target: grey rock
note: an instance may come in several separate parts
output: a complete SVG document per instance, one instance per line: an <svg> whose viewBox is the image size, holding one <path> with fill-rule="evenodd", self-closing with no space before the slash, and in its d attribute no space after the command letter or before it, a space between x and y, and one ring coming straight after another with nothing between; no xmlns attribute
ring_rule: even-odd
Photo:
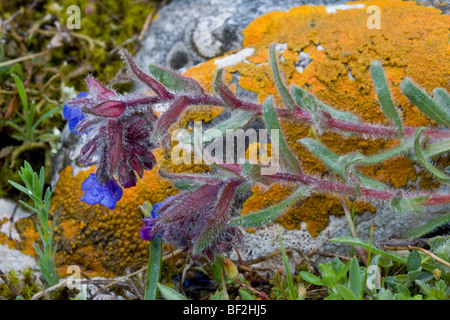
<svg viewBox="0 0 450 320"><path fill-rule="evenodd" d="M152 24L147 34L140 51L137 56L137 62L141 65L156 64L160 66L177 70L183 70L212 58L220 56L230 51L242 48L243 30L251 22L258 17L272 11L287 11L291 8L306 4L319 5L343 4L349 1L335 0L307 1L303 0L177 0L173 0L158 12L158 18Z"/></svg>

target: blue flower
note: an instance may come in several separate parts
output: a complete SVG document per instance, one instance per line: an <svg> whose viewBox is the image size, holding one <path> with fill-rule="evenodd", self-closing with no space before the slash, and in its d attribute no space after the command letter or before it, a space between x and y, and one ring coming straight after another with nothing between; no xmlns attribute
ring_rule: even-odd
<svg viewBox="0 0 450 320"><path fill-rule="evenodd" d="M77 125L81 121L85 118L85 116L82 112L80 107L70 107L66 105L64 105L63 110L63 114L64 118L69 121L68 122L69 128L71 132L77 135L80 134L76 129ZM88 92L80 92L77 96L77 98L83 98L88 96Z"/></svg>
<svg viewBox="0 0 450 320"><path fill-rule="evenodd" d="M143 219L144 223L145 221L145 226L141 228L140 235L142 239L147 241L151 241L155 238L150 234L153 229L154 224L154 220L158 217L159 217L159 211L162 206L167 202L175 198L174 196L167 198L165 201L154 204L152 208L151 214Z"/></svg>
<svg viewBox="0 0 450 320"><path fill-rule="evenodd" d="M88 204L91 205L99 203L113 210L117 202L122 198L123 192L122 188L120 187L114 179L109 181L104 185L97 181L96 174L92 172L87 179L83 181L81 189L86 192L82 197L80 201L84 201Z"/></svg>

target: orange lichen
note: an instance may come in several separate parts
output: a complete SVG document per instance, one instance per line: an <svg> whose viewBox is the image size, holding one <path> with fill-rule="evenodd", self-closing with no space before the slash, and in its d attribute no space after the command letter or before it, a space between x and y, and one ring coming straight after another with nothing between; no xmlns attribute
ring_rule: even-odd
<svg viewBox="0 0 450 320"><path fill-rule="evenodd" d="M439 10L418 6L414 2L392 1L370 1L363 4L380 6L382 14L382 26L380 30L367 28L367 8L346 10L329 15L323 6L301 6L286 12L272 12L253 21L244 31L244 47L252 47L256 52L246 60L224 70L239 74L239 85L244 89L257 93L260 102L272 94L278 106L282 107L282 101L274 87L268 58L268 47L274 43L286 44L286 49L279 53L280 69L287 85L294 84L306 89L322 101L339 110L353 113L365 122L386 125L390 124L379 106L369 70L371 61L380 60L383 64L394 101L400 110L404 125L413 127L435 125L433 121L429 119L407 100L398 87L403 78L409 77L430 93L436 86L449 90L450 63L448 56L450 49L448 42L450 17L442 14ZM286 228L299 228L302 221L307 223L307 228L314 236L326 226L329 214L342 213L338 201L329 196L325 198L314 196L305 201L301 205L289 210L280 220ZM416 181L421 174L421 187L428 188L435 187L439 184L425 173L416 171L412 161L400 156L380 164L360 168L364 173L378 180L398 188L406 186L409 181ZM329 148L339 155L357 151L368 156L397 145L400 141L380 139L368 140L357 137L344 137L339 134L326 132L319 138ZM324 176L330 173L321 161L296 142L299 138L310 136L310 127L304 124L281 120L281 128L288 144L301 161L302 167L307 173ZM289 193L280 191L281 185L275 185L263 193L254 188L254 194L244 205L243 215L267 207L267 201L273 204L284 199ZM301 73L296 70L299 52L309 53L310 63ZM356 205L361 210L375 211L373 207L365 203Z"/></svg>
<svg viewBox="0 0 450 320"><path fill-rule="evenodd" d="M117 204L113 211L101 205L89 205L79 200L84 193L81 189L81 184L94 169L94 167L79 173L73 178L71 166L62 171L53 198L50 212L52 216L58 217L59 222L55 229L54 239L58 246L56 258L58 269L64 273L68 265L77 264L86 274L93 275L112 276L123 271L125 267L136 268L145 264L148 259L148 242L142 240L139 233L143 223L138 208L145 200L154 203L163 201L169 196L174 195L177 191L170 181L161 178L157 172L159 165L153 169L144 173L143 178L139 180L135 187L124 190L122 199ZM157 158L161 161L161 152L160 149L157 153Z"/></svg>

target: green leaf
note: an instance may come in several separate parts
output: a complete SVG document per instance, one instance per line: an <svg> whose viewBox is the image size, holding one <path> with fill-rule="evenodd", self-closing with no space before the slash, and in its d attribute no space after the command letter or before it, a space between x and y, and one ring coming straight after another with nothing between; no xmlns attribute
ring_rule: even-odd
<svg viewBox="0 0 450 320"><path fill-rule="evenodd" d="M161 277L162 259L162 241L159 237L155 237L150 243L150 257L148 266L146 283L144 297L145 300L158 300L158 288L160 288L159 282ZM179 299L171 299L167 298L162 289L160 289L164 297L168 300L181 300Z"/></svg>
<svg viewBox="0 0 450 320"><path fill-rule="evenodd" d="M418 197L405 198L407 197L397 198L393 198L390 203L392 209L394 213L408 213L413 212L420 213L421 206L426 202L429 196L416 196Z"/></svg>
<svg viewBox="0 0 450 320"><path fill-rule="evenodd" d="M186 180L182 179L183 180L174 180L173 183L176 188L182 190L192 190L196 189L202 185L202 184L195 181L190 180Z"/></svg>
<svg viewBox="0 0 450 320"><path fill-rule="evenodd" d="M153 78L170 90L176 92L187 93L193 95L200 95L204 94L202 87L194 80L188 77L185 77L173 71L167 70L155 65L149 65L149 71Z"/></svg>
<svg viewBox="0 0 450 320"><path fill-rule="evenodd" d="M339 111L331 107L316 99L316 103L318 108L329 113L334 119L356 123L360 123L360 119L351 113ZM305 90L295 85L291 85L291 93L297 104L301 106L304 97L308 96L314 98L314 96L310 94Z"/></svg>
<svg viewBox="0 0 450 320"><path fill-rule="evenodd" d="M288 283L289 293L291 300L296 300L297 296L297 292L296 292L292 277L292 275L290 269L287 255L285 250L283 244L280 231L278 225L278 232L281 250L282 254L283 262L285 269L287 281Z"/></svg>
<svg viewBox="0 0 450 320"><path fill-rule="evenodd" d="M363 247L367 250L370 248L370 245L367 243L358 238L356 238L347 236L345 237L338 237L330 240L334 242L346 243ZM376 254L379 254L385 257L401 263L406 264L406 258L400 256L395 254L389 253L374 247L373 246L370 250Z"/></svg>
<svg viewBox="0 0 450 320"><path fill-rule="evenodd" d="M273 146L278 143L279 149L280 159L282 159L284 164L293 172L299 174L302 172L299 164L297 160L288 147L284 138L281 131L276 112L273 105L271 96L264 101L263 106L263 112L265 124L268 131L271 136L271 142ZM278 137L272 137L272 130L278 130Z"/></svg>
<svg viewBox="0 0 450 320"><path fill-rule="evenodd" d="M59 112L63 109L60 107L54 107L40 117L33 125L32 130L34 131L40 123L54 114Z"/></svg>
<svg viewBox="0 0 450 320"><path fill-rule="evenodd" d="M175 290L171 288L160 283L158 283L157 286L159 290L163 296L166 300L189 300Z"/></svg>
<svg viewBox="0 0 450 320"><path fill-rule="evenodd" d="M295 103L289 92L283 82L280 76L280 73L277 61L277 59L274 45L272 45L269 50L270 58L270 63L274 79L275 84L284 104L288 110L294 111L295 109Z"/></svg>
<svg viewBox="0 0 450 320"><path fill-rule="evenodd" d="M418 270L421 266L421 262L422 260L420 255L417 250L413 250L409 255L407 261L407 268L408 272L410 272Z"/></svg>
<svg viewBox="0 0 450 320"><path fill-rule="evenodd" d="M231 225L249 227L258 227L266 224L272 221L280 216L291 205L301 198L309 195L309 189L305 186L301 186L292 194L288 198L281 202L277 204L266 209L245 215L236 219L231 222Z"/></svg>
<svg viewBox="0 0 450 320"><path fill-rule="evenodd" d="M423 127L421 127L416 130L414 144L414 150L417 157L419 161L425 168L427 170L440 180L446 182L450 182L450 176L449 176L442 172L431 164L425 157L420 147L420 139L422 132L426 129Z"/></svg>
<svg viewBox="0 0 450 320"><path fill-rule="evenodd" d="M378 99L381 106L385 114L390 120L393 124L397 126L398 130L398 136L401 136L402 132L402 122L397 110L392 101L391 96L381 63L378 61L372 61L370 69Z"/></svg>
<svg viewBox="0 0 450 320"><path fill-rule="evenodd" d="M19 184L15 182L8 180L9 183L14 186L14 187L27 195L29 195L29 191L26 188Z"/></svg>
<svg viewBox="0 0 450 320"><path fill-rule="evenodd" d="M25 89L21 80L17 75L12 74L15 83L21 100L23 106L25 111L25 114L28 114L28 104L27 95Z"/></svg>
<svg viewBox="0 0 450 320"><path fill-rule="evenodd" d="M26 134L18 125L11 121L8 121L4 124L16 130L20 135L23 139L24 140L26 140L27 136Z"/></svg>
<svg viewBox="0 0 450 320"><path fill-rule="evenodd" d="M349 282L349 286L355 297L359 297L361 293L362 289L362 285L360 268L357 260L354 256L350 263Z"/></svg>
<svg viewBox="0 0 450 320"><path fill-rule="evenodd" d="M358 177L359 181L361 184L363 186L370 189L381 190L388 190L388 186L378 181L368 177L356 170L353 170L353 173Z"/></svg>
<svg viewBox="0 0 450 320"><path fill-rule="evenodd" d="M409 231L404 237L410 239L414 238L418 238L436 229L445 224L450 223L450 212L446 214L441 216L429 219L427 222Z"/></svg>
<svg viewBox="0 0 450 320"><path fill-rule="evenodd" d="M325 281L318 277L308 272L304 271L300 271L300 275L303 280L309 283L319 286L326 286L326 285Z"/></svg>
<svg viewBox="0 0 450 320"><path fill-rule="evenodd" d="M207 143L220 138L226 134L226 130L233 130L241 128L248 124L254 115L252 112L241 110L236 110L231 117L226 120L207 130L202 133L202 144ZM188 144L194 144L194 133L186 136L181 140L181 143Z"/></svg>
<svg viewBox="0 0 450 320"><path fill-rule="evenodd" d="M215 293L210 296L209 300L215 301L219 301L226 300L225 296L223 291L219 290L218 289Z"/></svg>
<svg viewBox="0 0 450 320"><path fill-rule="evenodd" d="M340 176L345 178L345 171L343 167L339 163L339 156L330 150L320 142L314 139L308 138L303 138L298 140L303 146L322 160L328 168L329 168Z"/></svg>
<svg viewBox="0 0 450 320"><path fill-rule="evenodd" d="M405 78L401 83L401 88L403 92L411 102L415 105L424 113L429 117L439 123L450 127L450 113L449 113L438 105L428 94L418 87L409 79Z"/></svg>
<svg viewBox="0 0 450 320"><path fill-rule="evenodd" d="M359 300L351 290L345 286L337 283L336 288L344 300Z"/></svg>
<svg viewBox="0 0 450 320"><path fill-rule="evenodd" d="M383 288L380 290L381 294L379 295L377 300L395 300L394 294L389 290L386 290ZM382 289L383 291L382 293L381 291Z"/></svg>
<svg viewBox="0 0 450 320"><path fill-rule="evenodd" d="M243 289L239 289L239 294L241 298L241 300L255 300L252 295L245 290Z"/></svg>
<svg viewBox="0 0 450 320"><path fill-rule="evenodd" d="M448 113L450 113L450 96L444 89L440 88L435 88L433 91L433 95L434 99L442 108L444 110Z"/></svg>
<svg viewBox="0 0 450 320"><path fill-rule="evenodd" d="M19 200L19 202L30 210L37 213L40 211L38 210L37 209L32 207L23 201L21 200Z"/></svg>

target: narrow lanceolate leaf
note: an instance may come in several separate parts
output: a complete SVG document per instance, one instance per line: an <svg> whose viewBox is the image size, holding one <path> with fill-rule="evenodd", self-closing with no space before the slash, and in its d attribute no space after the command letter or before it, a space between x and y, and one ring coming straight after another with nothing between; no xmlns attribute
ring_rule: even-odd
<svg viewBox="0 0 450 320"><path fill-rule="evenodd" d="M289 206L293 204L300 199L309 195L309 189L305 186L301 186L291 195L283 201L277 204L266 209L245 215L232 221L232 225L248 227L258 227L266 224L274 220L283 214Z"/></svg>
<svg viewBox="0 0 450 320"><path fill-rule="evenodd" d="M304 271L300 271L300 275L303 280L309 283L319 286L325 286L326 284L326 282L320 278L308 272Z"/></svg>
<svg viewBox="0 0 450 320"><path fill-rule="evenodd" d="M425 157L425 156L420 147L420 139L421 135L425 128L424 127L420 127L416 132L415 136L414 145L414 150L418 160L425 168L437 178L442 181L445 182L449 183L450 181L450 176L442 172L431 164Z"/></svg>
<svg viewBox="0 0 450 320"><path fill-rule="evenodd" d="M215 126L205 131L202 136L202 143L207 143L225 136L227 130L233 130L241 128L248 124L254 115L252 112L241 110L236 110L234 114L231 117ZM185 144L194 144L193 134L185 137L181 142Z"/></svg>
<svg viewBox="0 0 450 320"><path fill-rule="evenodd" d="M238 186L238 181L230 181L225 185L221 191L221 194L217 201L215 205L214 211L211 217L206 226L201 232L197 238L193 250L193 254L197 254L211 243L226 226L228 221L229 217L228 209L231 202L237 186Z"/></svg>
<svg viewBox="0 0 450 320"><path fill-rule="evenodd" d="M153 140L157 140L166 132L167 132L171 125L177 121L178 117L188 105L188 97L182 96L174 100L167 110L163 113L161 115L158 119L154 127L155 132L153 134Z"/></svg>
<svg viewBox="0 0 450 320"><path fill-rule="evenodd" d="M54 114L61 111L63 109L60 107L55 107L53 108L41 116L33 125L32 129L35 130L40 123L46 119L50 117Z"/></svg>
<svg viewBox="0 0 450 320"><path fill-rule="evenodd" d="M379 254L387 258L401 263L406 264L407 260L407 259L401 256L381 250L375 247L371 247L370 244L358 238L347 236L343 236L345 237L339 237L331 239L331 241L335 242L344 243L355 245L362 247L367 250L371 250L374 254Z"/></svg>
<svg viewBox="0 0 450 320"><path fill-rule="evenodd" d="M278 226L278 233L280 244L282 254L283 262L285 269L287 281L288 283L289 293L291 300L296 300L297 296L297 292L296 292L290 269L288 258L285 250L283 244L280 231Z"/></svg>
<svg viewBox="0 0 450 320"><path fill-rule="evenodd" d="M161 293L166 300L187 300L187 298L182 295L175 290L171 288L160 283L158 283L158 287Z"/></svg>
<svg viewBox="0 0 450 320"><path fill-rule="evenodd" d="M357 257L353 257L350 264L349 281L349 286L354 295L358 298L359 298L362 290L362 283L361 274L358 262L356 258Z"/></svg>
<svg viewBox="0 0 450 320"><path fill-rule="evenodd" d="M411 80L406 78L401 82L401 88L403 92L411 102L415 105L424 113L429 117L439 123L450 127L450 113L441 107L425 92L414 84Z"/></svg>
<svg viewBox="0 0 450 320"><path fill-rule="evenodd" d="M440 88L435 88L433 91L433 97L436 102L442 107L442 109L448 113L450 113L450 95L444 89Z"/></svg>
<svg viewBox="0 0 450 320"><path fill-rule="evenodd" d="M173 71L167 70L155 65L149 65L149 71L152 76L159 82L171 91L179 93L187 93L191 95L200 95L204 94L203 88L194 80L188 77L183 76Z"/></svg>
<svg viewBox="0 0 450 320"><path fill-rule="evenodd" d="M223 79L223 69L218 69L216 72L215 77L213 83L213 88L217 96L219 96L226 105L232 108L238 108L242 106L242 102L238 99L236 97L232 91L224 84Z"/></svg>
<svg viewBox="0 0 450 320"><path fill-rule="evenodd" d="M334 119L356 123L360 123L360 120L354 115L350 113L346 112L339 111L335 109L316 99L316 103L318 108L329 113ZM314 98L314 96L309 93L305 90L295 85L291 85L291 93L296 102L300 106L302 106L302 102L304 97L309 97Z"/></svg>
<svg viewBox="0 0 450 320"><path fill-rule="evenodd" d="M355 295L352 290L345 286L337 283L336 288L344 300L358 300L358 299Z"/></svg>
<svg viewBox="0 0 450 320"><path fill-rule="evenodd" d="M296 158L292 153L289 148L282 134L278 120L276 112L272 103L272 97L268 97L264 102L263 107L263 112L265 124L268 131L271 135L271 144L275 145L278 143L280 159L282 159L285 166L290 169L294 173L301 174L302 171L298 162ZM278 137L272 137L272 131L276 129L278 133Z"/></svg>
<svg viewBox="0 0 450 320"><path fill-rule="evenodd" d="M398 130L398 135L401 136L402 132L402 122L397 110L393 103L386 78L381 64L379 61L373 61L370 69L378 99L381 106L385 114L393 124L397 126Z"/></svg>
<svg viewBox="0 0 450 320"><path fill-rule="evenodd" d="M129 70L136 78L155 92L161 98L165 99L169 97L169 92L157 81L140 70L136 65L131 55L127 51L122 51L122 54L126 63L128 64Z"/></svg>
<svg viewBox="0 0 450 320"><path fill-rule="evenodd" d="M387 190L389 189L388 186L378 181L368 177L356 170L353 171L353 173L358 177L360 185L369 189L382 190Z"/></svg>
<svg viewBox="0 0 450 320"><path fill-rule="evenodd" d="M328 167L336 173L345 178L345 171L343 167L339 163L339 156L328 149L328 148L318 141L310 138L303 138L298 141L311 152L321 159Z"/></svg>
<svg viewBox="0 0 450 320"><path fill-rule="evenodd" d="M438 217L433 218L427 221L426 223L419 226L409 231L405 236L405 238L411 239L413 238L417 238L421 237L446 224L450 223L450 212L446 214Z"/></svg>
<svg viewBox="0 0 450 320"><path fill-rule="evenodd" d="M16 85L21 101L25 111L25 114L28 114L28 104L27 97L25 89L21 80L18 76L13 74L14 81Z"/></svg>
<svg viewBox="0 0 450 320"><path fill-rule="evenodd" d="M274 45L272 45L269 50L270 56L270 63L274 79L275 84L284 104L288 110L294 111L295 109L295 103L289 92L281 79L276 54Z"/></svg>

